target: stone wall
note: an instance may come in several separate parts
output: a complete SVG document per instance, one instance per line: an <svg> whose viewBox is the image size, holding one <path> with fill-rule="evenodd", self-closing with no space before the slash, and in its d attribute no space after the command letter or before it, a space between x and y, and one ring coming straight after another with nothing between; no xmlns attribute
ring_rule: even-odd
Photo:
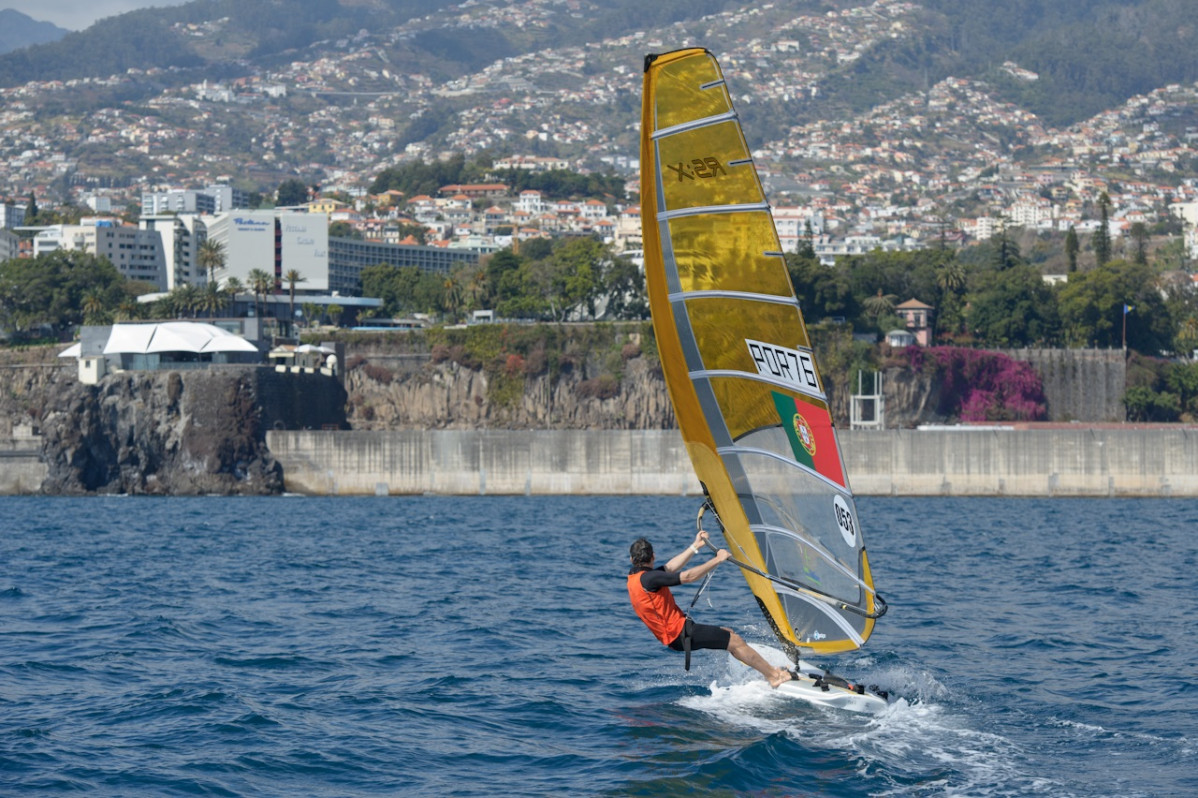
<svg viewBox="0 0 1198 798"><path fill-rule="evenodd" d="M270 432L266 441L281 464L287 491L318 495L456 494L517 494L699 495L700 489L677 431L491 431L313 432ZM1117 427L1078 427L1027 429L1007 427L912 430L848 431L841 434L842 455L854 490L861 495L1050 496L1106 497L1111 496L1198 496L1198 427L1121 425Z"/></svg>
<svg viewBox="0 0 1198 798"><path fill-rule="evenodd" d="M1126 353L1122 350L1024 349L1005 351L1010 357L1030 362L1042 379L1050 421L1110 422L1123 420L1127 417L1123 399L1126 389Z"/></svg>

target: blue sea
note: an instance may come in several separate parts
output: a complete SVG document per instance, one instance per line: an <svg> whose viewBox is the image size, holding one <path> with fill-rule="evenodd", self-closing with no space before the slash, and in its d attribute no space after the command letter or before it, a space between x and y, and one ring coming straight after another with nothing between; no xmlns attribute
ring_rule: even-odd
<svg viewBox="0 0 1198 798"><path fill-rule="evenodd" d="M1192 796L1198 794L1198 590L1195 586L1198 500L859 499L876 584L891 606L864 650L822 662L848 678L879 684L898 697L879 717L822 709L780 695L722 652L696 652L692 669L654 641L628 608L624 579L629 541L645 534L663 551L683 548L692 538L698 500L684 497L94 498L0 498L0 795L225 796ZM751 642L770 644L771 638L740 573L725 564L698 603L698 620L733 626ZM676 593L687 604L693 585Z"/></svg>

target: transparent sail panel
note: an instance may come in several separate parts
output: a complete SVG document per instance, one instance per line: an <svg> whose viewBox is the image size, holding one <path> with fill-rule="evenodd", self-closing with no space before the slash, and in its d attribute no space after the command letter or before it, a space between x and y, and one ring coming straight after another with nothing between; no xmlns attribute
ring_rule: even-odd
<svg viewBox="0 0 1198 798"><path fill-rule="evenodd" d="M677 60L655 67L654 71L656 104L653 109L654 118L649 120L653 130L664 129L696 119L719 115L731 110L731 105L717 62L709 57L694 57Z"/></svg>
<svg viewBox="0 0 1198 798"><path fill-rule="evenodd" d="M662 187L665 200L663 211L676 211L696 208L764 202L765 198L738 125L734 120L693 129L660 138L657 142Z"/></svg>
<svg viewBox="0 0 1198 798"><path fill-rule="evenodd" d="M771 218L766 211L753 212L715 213L676 217L668 221L673 260L678 273L679 283L682 291L734 291L794 297L782 258L775 254L780 249Z"/></svg>

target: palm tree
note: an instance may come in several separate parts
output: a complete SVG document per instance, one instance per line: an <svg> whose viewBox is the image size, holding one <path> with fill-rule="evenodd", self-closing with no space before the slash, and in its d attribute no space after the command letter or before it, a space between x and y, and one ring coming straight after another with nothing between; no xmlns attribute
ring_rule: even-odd
<svg viewBox="0 0 1198 798"><path fill-rule="evenodd" d="M92 291L86 294L83 299L82 306L85 324L96 325L105 323L109 315L107 312L104 300L98 292Z"/></svg>
<svg viewBox="0 0 1198 798"><path fill-rule="evenodd" d="M258 297L261 296L264 303L266 296L274 291L274 276L262 269L257 268L250 271L248 275L249 285L255 296L255 302L256 314L260 319L262 315L262 309L258 302Z"/></svg>
<svg viewBox="0 0 1198 798"><path fill-rule="evenodd" d="M216 270L224 268L226 260L225 247L223 243L210 239L205 239L199 246L197 252L197 261L199 266L206 271L209 283L214 283Z"/></svg>
<svg viewBox="0 0 1198 798"><path fill-rule="evenodd" d="M304 302L301 307L305 318L306 326L310 328L317 322L320 311L319 307L316 303L310 302Z"/></svg>
<svg viewBox="0 0 1198 798"><path fill-rule="evenodd" d="M120 303L114 317L114 321L129 321L140 317L141 308L136 300L130 297L125 297Z"/></svg>
<svg viewBox="0 0 1198 798"><path fill-rule="evenodd" d="M964 288L966 280L964 268L959 261L953 258L942 265L936 272L936 282L943 292L955 294L960 292Z"/></svg>
<svg viewBox="0 0 1198 798"><path fill-rule="evenodd" d="M452 274L445 279L443 284L444 294L444 305L447 312L452 320L456 320L462 305L462 286L460 281L456 275Z"/></svg>
<svg viewBox="0 0 1198 798"><path fill-rule="evenodd" d="M288 330L293 332L295 315L295 297L296 285L302 282L306 282L306 278L301 275L299 271L293 268L287 271L283 276L283 280L287 283L289 290L290 308L288 322Z"/></svg>
<svg viewBox="0 0 1198 798"><path fill-rule="evenodd" d="M168 297L171 312L179 317L190 313L193 318L199 308L200 292L197 286L190 284L184 284L173 289Z"/></svg>
<svg viewBox="0 0 1198 798"><path fill-rule="evenodd" d="M230 309L230 313L232 313L232 308L238 294L244 291L245 287L241 280L235 276L229 276L225 281L222 292Z"/></svg>
<svg viewBox="0 0 1198 798"><path fill-rule="evenodd" d="M897 296L890 294L883 294L882 290L878 289L877 294L864 300L863 304L866 311L876 321L882 316L892 313L897 301Z"/></svg>
<svg viewBox="0 0 1198 798"><path fill-rule="evenodd" d="M197 309L206 313L210 319L215 316L217 312L225 306L225 297L214 282L210 282L200 291L196 301Z"/></svg>

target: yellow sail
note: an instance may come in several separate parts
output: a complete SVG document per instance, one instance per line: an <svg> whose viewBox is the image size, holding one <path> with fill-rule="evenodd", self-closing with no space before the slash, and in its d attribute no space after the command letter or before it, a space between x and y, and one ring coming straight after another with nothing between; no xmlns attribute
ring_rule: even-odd
<svg viewBox="0 0 1198 798"><path fill-rule="evenodd" d="M876 595L827 400L764 193L716 58L696 47L645 58L641 145L641 202L646 280L663 371L693 467L722 523L727 544L780 641L797 660L800 649L819 654L851 650L864 644L886 604Z"/></svg>

